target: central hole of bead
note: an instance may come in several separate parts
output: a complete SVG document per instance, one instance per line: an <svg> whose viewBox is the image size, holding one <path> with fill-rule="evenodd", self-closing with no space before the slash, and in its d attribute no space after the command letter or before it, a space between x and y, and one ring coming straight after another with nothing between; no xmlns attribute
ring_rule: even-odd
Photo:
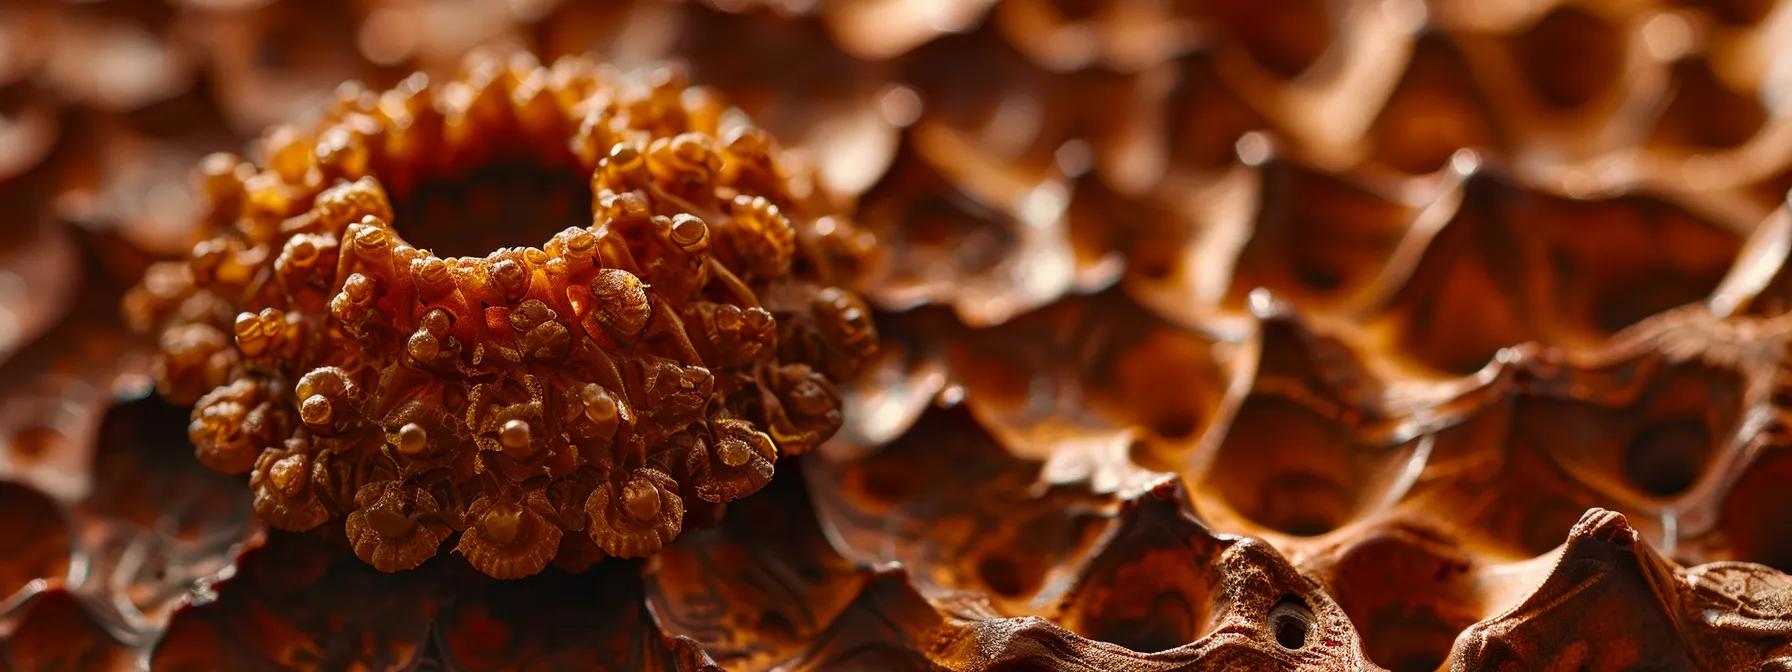
<svg viewBox="0 0 1792 672"><path fill-rule="evenodd" d="M576 167L550 164L524 157L494 159L457 174L427 175L403 193L391 193L395 216L394 227L408 244L444 257L471 256L480 258L501 247L542 246L555 234L571 226L589 226L592 221L592 194L589 177Z"/></svg>

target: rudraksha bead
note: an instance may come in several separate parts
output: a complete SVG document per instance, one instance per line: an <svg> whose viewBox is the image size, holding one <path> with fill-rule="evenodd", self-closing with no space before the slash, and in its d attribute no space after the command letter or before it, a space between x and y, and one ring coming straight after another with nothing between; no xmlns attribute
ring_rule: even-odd
<svg viewBox="0 0 1792 672"><path fill-rule="evenodd" d="M851 375L877 346L869 310L851 289L840 241L858 235L849 223L818 211L814 183L783 168L777 143L673 67L628 74L576 57L543 67L527 54L471 56L458 79L434 82L419 74L382 93L346 84L315 128L278 127L265 134L254 161L216 154L200 165L196 184L209 205L197 225L201 238L187 258L158 266L125 301L129 322L161 336L155 382L169 400L194 404L190 434L200 460L218 471L249 474L257 513L277 529L306 530L341 518L357 556L386 572L415 568L458 533L458 551L483 572L502 579L532 575L554 559L564 534L586 534L604 555L650 556L680 533L687 511L704 508L706 519L769 482L776 459L810 450L841 426L840 399L832 381Z"/></svg>

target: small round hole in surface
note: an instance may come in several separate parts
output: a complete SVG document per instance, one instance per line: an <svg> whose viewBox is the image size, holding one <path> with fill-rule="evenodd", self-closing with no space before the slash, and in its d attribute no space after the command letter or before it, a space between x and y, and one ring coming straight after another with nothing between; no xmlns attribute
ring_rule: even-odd
<svg viewBox="0 0 1792 672"><path fill-rule="evenodd" d="M1343 486L1326 477L1307 472L1297 472L1270 477L1262 486L1263 493L1259 507L1252 517L1274 529L1290 535L1309 537L1323 535L1337 528L1347 521L1350 515L1349 495Z"/></svg>
<svg viewBox="0 0 1792 672"><path fill-rule="evenodd" d="M1712 441L1711 434L1703 421L1696 417L1657 423L1643 427L1627 446L1625 456L1625 473L1631 482L1644 491L1657 496L1672 496L1685 491L1696 481L1710 451Z"/></svg>
<svg viewBox="0 0 1792 672"><path fill-rule="evenodd" d="M1447 623L1431 608L1412 605L1399 605L1382 610L1368 621L1369 627L1363 635L1365 648L1372 661L1382 665L1392 672L1434 672L1445 664L1460 628Z"/></svg>
<svg viewBox="0 0 1792 672"><path fill-rule="evenodd" d="M53 448L66 441L66 437L54 428L41 425L34 425L22 429L14 434L12 444L12 456L22 462L31 463L51 453Z"/></svg>
<svg viewBox="0 0 1792 672"><path fill-rule="evenodd" d="M1294 271L1298 281L1303 285L1311 289L1323 291L1329 291L1337 289L1343 282L1344 278L1343 272L1333 268L1314 263L1297 264Z"/></svg>
<svg viewBox="0 0 1792 672"><path fill-rule="evenodd" d="M1164 250L1174 249L1170 246L1141 246L1128 254L1126 267L1128 271L1148 280L1163 280L1169 278L1176 269L1176 259Z"/></svg>
<svg viewBox="0 0 1792 672"><path fill-rule="evenodd" d="M1298 650L1305 646L1309 633L1313 626L1313 615L1304 601L1297 597L1290 596L1284 598L1271 608L1268 618L1268 625L1278 644L1287 650Z"/></svg>
<svg viewBox="0 0 1792 672"><path fill-rule="evenodd" d="M1193 434L1199 426L1201 420L1192 409L1179 409L1163 413L1149 420L1149 426L1152 432L1166 439L1180 439L1185 438Z"/></svg>
<svg viewBox="0 0 1792 672"><path fill-rule="evenodd" d="M977 562L977 573L987 587L1000 595L1008 597L1020 597L1031 591L1038 581L1038 571L1027 561L1002 552L995 552L984 556Z"/></svg>
<svg viewBox="0 0 1792 672"><path fill-rule="evenodd" d="M1083 634L1088 637L1120 646L1135 652L1149 654L1172 650L1198 638L1199 610L1187 597L1172 590L1149 596L1144 612L1122 616L1111 613L1104 614L1091 621Z"/></svg>

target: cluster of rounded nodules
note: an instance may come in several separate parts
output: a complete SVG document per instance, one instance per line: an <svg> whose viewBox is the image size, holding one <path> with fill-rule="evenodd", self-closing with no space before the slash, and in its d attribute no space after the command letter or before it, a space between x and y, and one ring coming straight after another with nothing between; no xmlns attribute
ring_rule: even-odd
<svg viewBox="0 0 1792 672"><path fill-rule="evenodd" d="M313 134L280 127L264 136L259 163L216 154L199 166L204 236L187 259L156 266L125 301L133 327L160 334L156 384L169 400L194 404L189 431L199 460L218 471L249 474L256 512L276 529L307 530L341 519L357 556L386 572L415 568L458 532L458 551L487 575L503 578L533 575L556 557L579 566L601 558L651 556L691 523L715 520L724 505L766 485L780 456L803 453L840 426L840 399L832 382L850 374L877 346L867 307L832 279L864 249L847 221L803 219L806 186L782 170L779 151L765 133L669 68L631 77L577 57L544 68L530 57L480 55L452 82L431 82L418 74L385 93L345 85ZM408 244L401 232L440 234L429 221L395 221L394 204L421 181L459 177L502 158L590 179L592 221L554 234L540 246L496 249L483 257L443 257ZM464 225L528 228L536 222L489 222Z"/></svg>

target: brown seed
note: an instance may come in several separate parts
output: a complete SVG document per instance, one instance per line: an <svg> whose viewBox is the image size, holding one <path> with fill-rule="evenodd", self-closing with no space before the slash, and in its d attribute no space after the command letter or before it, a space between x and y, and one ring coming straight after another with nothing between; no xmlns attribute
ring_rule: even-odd
<svg viewBox="0 0 1792 672"><path fill-rule="evenodd" d="M529 447L531 440L531 426L526 420L513 419L506 422L499 431L499 441L506 449L521 450Z"/></svg>
<svg viewBox="0 0 1792 672"><path fill-rule="evenodd" d="M275 487L288 497L296 497L303 491L307 483L309 464L308 460L302 455L292 455L275 463L269 472L269 477Z"/></svg>
<svg viewBox="0 0 1792 672"><path fill-rule="evenodd" d="M718 448L718 455L723 463L731 467L739 467L747 463L752 458L752 452L745 442L736 440L727 440L719 443Z"/></svg>
<svg viewBox="0 0 1792 672"><path fill-rule="evenodd" d="M646 326L651 313L651 308L646 291L646 287L635 274L617 269L604 269L591 281L591 289L598 302L596 309L600 322L626 337L638 336Z"/></svg>
<svg viewBox="0 0 1792 672"><path fill-rule="evenodd" d="M437 337L426 331L420 330L407 341L407 350L415 360L426 363L434 361L440 351L440 344Z"/></svg>
<svg viewBox="0 0 1792 672"><path fill-rule="evenodd" d="M331 423L334 413L331 402L322 394L307 396L300 406L300 418L309 425L327 425Z"/></svg>
<svg viewBox="0 0 1792 672"><path fill-rule="evenodd" d="M421 454L427 449L428 435L425 429L416 423L407 423L399 429L397 446L400 452L407 455L415 456Z"/></svg>
<svg viewBox="0 0 1792 672"><path fill-rule="evenodd" d="M515 541L521 524L522 512L520 508L509 506L499 506L486 513L481 522L482 529L486 536L498 544L507 545Z"/></svg>
<svg viewBox="0 0 1792 672"><path fill-rule="evenodd" d="M414 76L382 94L351 86L339 89L318 126L270 131L256 164L221 155L207 160L201 176L212 209L201 218L192 255L148 276L127 301L131 324L158 335L157 387L183 404L220 390L187 424L197 456L215 470L250 473L257 513L282 529L312 529L338 517L358 557L386 572L410 569L429 559L448 535L461 534L460 552L485 573L511 578L539 572L571 530L607 553L641 557L658 552L684 528L683 490L697 488L673 479L694 456L716 470L737 462L749 481L771 474L760 446L691 449L710 417L761 418L778 400L754 394L756 378L806 354L779 352L772 313L797 309L821 277L840 276L825 257L789 264L796 226L771 203L790 203L806 228L825 202L799 162L789 176L770 170L772 145L759 131L714 134L747 126L710 91L688 91L679 75L642 89L583 60L585 74L482 54L450 80ZM784 250L766 272L735 238L755 227ZM743 199L760 220L740 226L730 204ZM711 257L712 236L723 236L727 250Z"/></svg>
<svg viewBox="0 0 1792 672"><path fill-rule="evenodd" d="M593 383L581 388L581 400L584 405L584 413L587 419L602 426L608 424L613 424L617 420L619 411L615 398L604 388L600 385Z"/></svg>
<svg viewBox="0 0 1792 672"><path fill-rule="evenodd" d="M670 231L672 242L688 254L695 254L707 249L708 237L708 227L702 220L694 215L682 213L673 217Z"/></svg>
<svg viewBox="0 0 1792 672"><path fill-rule="evenodd" d="M653 521L660 513L660 500L657 488L651 483L644 479L633 479L624 486L623 495L625 509L632 518L643 523Z"/></svg>
<svg viewBox="0 0 1792 672"><path fill-rule="evenodd" d="M391 508L379 507L367 512L367 520L369 525L382 536L392 539L401 539L410 535L417 527L417 522L415 518L403 514Z"/></svg>

